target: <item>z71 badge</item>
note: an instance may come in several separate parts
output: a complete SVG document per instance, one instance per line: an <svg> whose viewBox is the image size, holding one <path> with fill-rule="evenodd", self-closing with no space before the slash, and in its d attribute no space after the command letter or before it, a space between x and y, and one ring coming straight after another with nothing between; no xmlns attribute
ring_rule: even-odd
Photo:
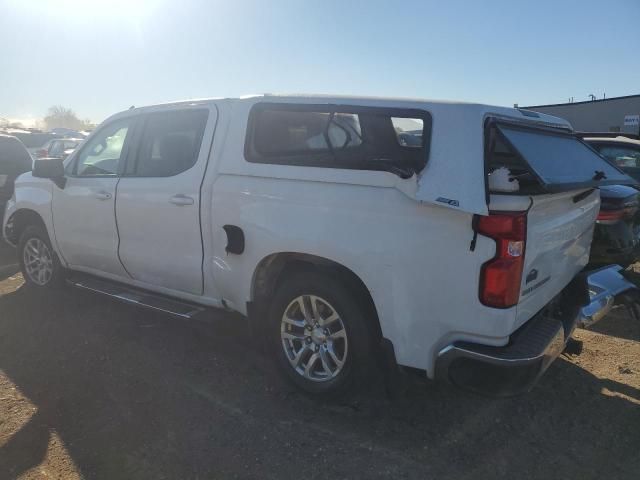
<svg viewBox="0 0 640 480"><path fill-rule="evenodd" d="M439 197L435 200L438 202L447 204L451 206L458 207L459 207L459 202L456 200L448 199L443 197Z"/></svg>

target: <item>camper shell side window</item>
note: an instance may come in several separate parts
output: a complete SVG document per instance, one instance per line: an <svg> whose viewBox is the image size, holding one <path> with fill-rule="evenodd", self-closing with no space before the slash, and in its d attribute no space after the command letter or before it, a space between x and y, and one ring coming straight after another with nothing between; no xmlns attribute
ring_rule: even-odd
<svg viewBox="0 0 640 480"><path fill-rule="evenodd" d="M260 103L253 106L250 113L245 148L245 157L248 162L347 169L388 171L404 178L409 178L423 169L427 162L431 132L431 116L427 111L414 109L336 105L293 104L281 103Z"/></svg>

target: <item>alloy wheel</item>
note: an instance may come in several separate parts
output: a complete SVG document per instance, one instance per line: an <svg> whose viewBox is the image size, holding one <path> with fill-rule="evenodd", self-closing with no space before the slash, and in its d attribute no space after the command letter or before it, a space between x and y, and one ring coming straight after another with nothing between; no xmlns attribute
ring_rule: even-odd
<svg viewBox="0 0 640 480"><path fill-rule="evenodd" d="M348 341L345 326L336 309L327 301L319 296L311 295L301 295L292 300L285 310L281 320L281 342L286 356L293 369L304 378L316 382L324 382L334 379L342 370L347 359L348 349Z"/></svg>
<svg viewBox="0 0 640 480"><path fill-rule="evenodd" d="M28 240L25 244L23 252L23 259L26 273L31 281L37 285L42 286L46 285L52 278L54 269L53 262L53 256L49 247L40 238L34 237Z"/></svg>

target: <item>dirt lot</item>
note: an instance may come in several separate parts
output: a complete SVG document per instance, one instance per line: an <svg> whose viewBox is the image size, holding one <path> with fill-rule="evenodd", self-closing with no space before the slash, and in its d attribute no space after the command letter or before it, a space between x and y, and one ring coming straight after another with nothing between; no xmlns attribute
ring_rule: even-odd
<svg viewBox="0 0 640 480"><path fill-rule="evenodd" d="M184 322L70 289L47 295L28 291L13 268L0 267L0 478L150 478L420 478L492 479L496 478L637 479L640 468L640 325L621 313L605 320L593 331L579 331L577 337L585 341L585 352L577 358L559 358L531 394L503 401L481 398L411 376L405 378L406 392L390 400L381 385L373 385L369 393L345 405L322 405L304 398L274 376L268 360L251 347L244 323L232 315L212 314L210 323ZM14 260L5 249L0 258L6 264Z"/></svg>

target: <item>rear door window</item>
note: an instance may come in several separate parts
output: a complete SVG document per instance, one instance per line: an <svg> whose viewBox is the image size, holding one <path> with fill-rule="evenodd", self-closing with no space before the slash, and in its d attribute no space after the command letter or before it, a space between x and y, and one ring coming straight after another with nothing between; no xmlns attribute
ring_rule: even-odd
<svg viewBox="0 0 640 480"><path fill-rule="evenodd" d="M490 167L494 171L498 166L503 166L525 186L528 181L535 180L543 190L550 192L564 191L574 189L616 184L632 184L636 182L601 156L592 148L568 132L501 123L496 126L498 134L494 141L494 147Z"/></svg>
<svg viewBox="0 0 640 480"><path fill-rule="evenodd" d="M127 175L143 177L166 177L176 175L193 167L197 161L208 116L208 110L188 110L170 111L150 114L147 118L144 126L136 158L127 168Z"/></svg>

